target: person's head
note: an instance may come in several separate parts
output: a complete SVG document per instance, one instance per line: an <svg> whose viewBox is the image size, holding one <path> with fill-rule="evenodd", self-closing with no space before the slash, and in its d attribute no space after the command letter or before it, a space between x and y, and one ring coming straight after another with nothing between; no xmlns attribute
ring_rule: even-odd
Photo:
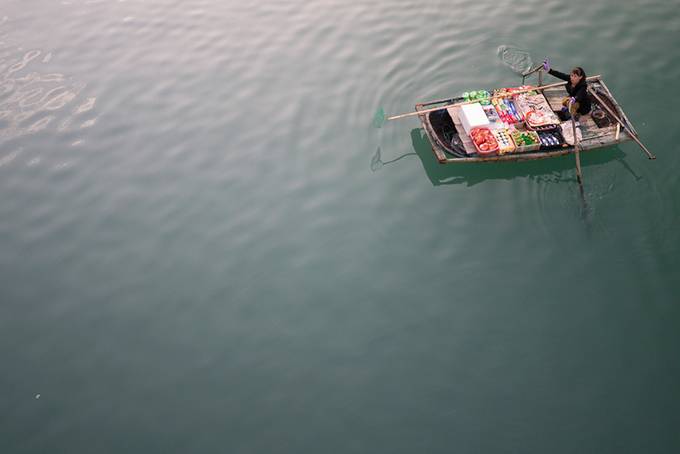
<svg viewBox="0 0 680 454"><path fill-rule="evenodd" d="M579 83L586 78L586 76L584 70L580 67L574 67L571 72L570 75L570 81L573 86L577 85Z"/></svg>

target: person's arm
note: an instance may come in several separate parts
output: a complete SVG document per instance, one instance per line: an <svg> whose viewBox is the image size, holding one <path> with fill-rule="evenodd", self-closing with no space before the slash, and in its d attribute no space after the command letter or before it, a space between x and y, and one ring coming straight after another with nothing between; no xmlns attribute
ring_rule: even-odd
<svg viewBox="0 0 680 454"><path fill-rule="evenodd" d="M552 75L554 75L553 76L565 81L570 81L570 79L569 75L566 74L553 69L551 69L547 72Z"/></svg>

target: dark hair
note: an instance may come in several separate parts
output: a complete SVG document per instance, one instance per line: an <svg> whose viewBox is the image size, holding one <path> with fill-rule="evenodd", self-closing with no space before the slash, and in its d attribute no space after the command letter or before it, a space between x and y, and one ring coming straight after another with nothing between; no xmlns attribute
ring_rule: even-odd
<svg viewBox="0 0 680 454"><path fill-rule="evenodd" d="M574 67L571 72L572 73L585 79L586 77L586 75L582 67Z"/></svg>

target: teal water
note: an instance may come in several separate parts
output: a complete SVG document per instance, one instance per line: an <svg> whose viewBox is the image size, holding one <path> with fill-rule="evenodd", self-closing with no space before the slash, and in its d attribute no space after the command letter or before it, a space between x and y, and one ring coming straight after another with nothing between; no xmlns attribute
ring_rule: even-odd
<svg viewBox="0 0 680 454"><path fill-rule="evenodd" d="M674 96L680 89L680 18L677 1L415 2L340 2L165 0L4 0L0 11L0 453L538 453L670 453L680 451L680 271L678 114ZM389 115L410 111L416 102L453 96L467 90L520 84L521 78L498 56L501 45L527 51L520 64L550 56L558 70L580 65L604 79L657 159L649 162L633 142L582 156L587 208L581 205L572 157L517 164L438 166L415 118L372 127L373 114L381 106Z"/></svg>

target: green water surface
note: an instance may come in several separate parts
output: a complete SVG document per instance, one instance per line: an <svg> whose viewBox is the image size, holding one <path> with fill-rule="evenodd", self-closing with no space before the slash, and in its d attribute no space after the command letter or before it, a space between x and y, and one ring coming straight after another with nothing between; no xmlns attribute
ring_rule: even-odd
<svg viewBox="0 0 680 454"><path fill-rule="evenodd" d="M680 451L680 234L679 131L675 94L680 92L680 16L677 1L452 1L326 1L106 0L4 0L0 12L0 453L537 453L672 453ZM416 102L455 96L465 91L521 84L511 65L538 64L547 55L562 72L575 65L602 76L657 161L649 161L633 142L582 155L586 207L578 194L573 156L526 163L438 166L416 118L372 126L379 107L388 115L411 111Z"/></svg>

